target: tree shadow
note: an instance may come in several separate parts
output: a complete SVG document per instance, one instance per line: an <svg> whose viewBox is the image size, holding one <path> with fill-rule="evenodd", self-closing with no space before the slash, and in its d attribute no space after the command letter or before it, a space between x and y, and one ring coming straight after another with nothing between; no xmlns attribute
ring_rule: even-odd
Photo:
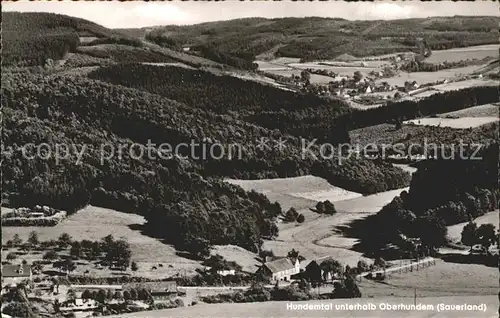
<svg viewBox="0 0 500 318"><path fill-rule="evenodd" d="M488 256L476 255L454 254L443 254L440 258L446 262L462 264L469 264L484 265L488 267L498 267L498 257L492 256L494 255Z"/></svg>
<svg viewBox="0 0 500 318"><path fill-rule="evenodd" d="M358 243L354 244L351 250L362 253L365 256L372 256L373 253L377 252L381 247L378 243L373 241L373 231L378 231L382 229L375 227L375 217L373 214L362 219L358 219L346 224L335 226L333 228L333 233L341 235L347 238L357 239Z"/></svg>
<svg viewBox="0 0 500 318"><path fill-rule="evenodd" d="M152 226L148 225L148 223L144 223L146 224L129 224L128 227L131 230L140 232L140 234L159 240L162 243L166 245L173 245L165 240L158 232L158 229L153 229Z"/></svg>

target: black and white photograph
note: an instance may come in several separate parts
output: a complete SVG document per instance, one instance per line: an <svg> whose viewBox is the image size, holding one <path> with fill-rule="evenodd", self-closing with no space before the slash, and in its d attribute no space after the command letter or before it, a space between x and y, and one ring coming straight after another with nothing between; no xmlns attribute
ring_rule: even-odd
<svg viewBox="0 0 500 318"><path fill-rule="evenodd" d="M494 318L500 316L499 239L499 159L500 1L26 1L1 2L1 318L318 318L322 317L361 318Z"/></svg>

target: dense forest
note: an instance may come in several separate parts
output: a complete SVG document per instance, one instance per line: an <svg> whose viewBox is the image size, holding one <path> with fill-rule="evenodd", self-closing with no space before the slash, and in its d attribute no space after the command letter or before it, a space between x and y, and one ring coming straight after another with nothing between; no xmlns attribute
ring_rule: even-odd
<svg viewBox="0 0 500 318"><path fill-rule="evenodd" d="M2 12L2 65L15 65L24 66L43 65L47 59L58 60L63 58L67 53L76 51L76 47L80 45L80 41L79 37L84 36L96 37L102 39L99 41L116 42L133 46L142 46L140 41L115 31L107 29L99 25L86 20L50 13L36 13Z"/></svg>
<svg viewBox="0 0 500 318"><path fill-rule="evenodd" d="M202 56L208 59L227 65L235 67L239 69L250 70L258 70L258 64L254 63L255 57L254 55L246 55L230 53L222 52L215 49L211 47L204 46L192 48L195 50L199 51Z"/></svg>
<svg viewBox="0 0 500 318"><path fill-rule="evenodd" d="M256 55L271 52L275 56L298 57L304 60L323 59L330 59L344 53L359 56L390 53L412 50L416 48L415 37L425 37L431 49L445 49L475 45L498 43L497 28L500 21L497 17L490 16L480 17L456 17L448 17L417 19L407 19L379 21L350 21L345 19L312 17L304 18L278 18L274 19L252 18L213 22L187 26L167 26L155 29L147 33L146 37L157 44L173 47L208 45L220 51L229 53L246 52Z"/></svg>
<svg viewBox="0 0 500 318"><path fill-rule="evenodd" d="M365 251L376 251L388 243L401 243L401 234L409 237L420 238L425 245L433 247L442 246L446 243L447 226L471 220L487 212L497 209L500 196L498 188L498 140L486 144L473 158L474 149L468 148L463 152L470 157L461 157L458 148L452 159L427 160L419 163L417 172L413 174L409 192L404 191L375 215L368 218L357 228L361 238L361 244ZM361 230L381 226L385 229L383 233Z"/></svg>
<svg viewBox="0 0 500 318"><path fill-rule="evenodd" d="M345 125L332 126L333 120L343 114L351 113L351 109L346 103L336 100L328 100L309 94L302 94L288 91L250 81L227 76L218 76L207 72L170 66L159 66L135 64L122 64L99 69L91 73L89 77L134 88L146 90L187 104L193 107L210 110L220 113L235 112L247 121L251 122L269 129L279 129L281 132L312 139L316 138L334 144L348 142L348 135Z"/></svg>
<svg viewBox="0 0 500 318"><path fill-rule="evenodd" d="M13 205L46 204L72 212L89 203L146 216L153 229L161 229L159 235L179 245L195 242L234 244L256 251L263 237L274 237L276 229L271 220L282 210L257 193L249 193L223 182L218 176L244 178L281 177L312 174L324 177L333 184L364 193L372 193L406 186L409 182L409 174L387 163L349 159L341 164L335 159L302 158L299 139L286 135L287 147L282 151L275 150L263 151L258 149L255 140L264 137L275 140L277 133L236 119L228 115L219 115L145 92L79 77L21 73L2 74L2 100L5 118L2 144L13 147L5 159L3 187ZM174 145L192 140L244 145L244 156L239 160L229 158L200 160L176 158L160 160L158 152L154 158L135 158L128 152L101 162L102 145L113 145L139 143L144 146L149 140L154 143L168 143ZM75 164L76 154L58 162L37 157L34 161L23 157L21 145L32 143L36 145L46 142L51 145L61 144L74 145L79 149L87 144L81 164ZM319 155L317 146L313 148Z"/></svg>

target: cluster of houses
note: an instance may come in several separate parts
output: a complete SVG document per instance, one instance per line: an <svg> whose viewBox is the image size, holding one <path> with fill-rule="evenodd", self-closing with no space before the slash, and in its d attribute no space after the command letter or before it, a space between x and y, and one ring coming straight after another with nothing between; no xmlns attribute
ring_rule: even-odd
<svg viewBox="0 0 500 318"><path fill-rule="evenodd" d="M178 288L176 281L160 281L158 282L151 282L131 283L124 285L74 285L64 286L64 290L71 290L75 295L74 299L67 299L60 303L59 311L64 312L87 312L94 311L98 308L103 308L93 299L88 299L84 298L84 291L95 292L103 290L106 292L122 292L132 289L146 289L155 304L170 301L183 294ZM1 271L2 275L2 287L1 291L2 295L17 287L20 283L24 283L28 286L33 283L33 273L32 266L27 264L21 264L19 265L2 265ZM59 287L57 287L57 293L54 287L48 289L49 293L45 298L49 298L55 301L60 299L59 293L63 294ZM151 305L135 300L133 305L139 309L147 309ZM118 304L124 300L113 299L106 302L107 305ZM34 284L35 289L42 290L41 284Z"/></svg>
<svg viewBox="0 0 500 318"><path fill-rule="evenodd" d="M311 260L307 263L301 262L296 258L281 257L277 258L267 258L265 262L259 267L256 273L268 278L272 282L288 281L300 279L305 279L309 281L319 281L336 279L337 277L332 276L332 273L324 272L322 265L325 262L335 260L329 256L323 257Z"/></svg>

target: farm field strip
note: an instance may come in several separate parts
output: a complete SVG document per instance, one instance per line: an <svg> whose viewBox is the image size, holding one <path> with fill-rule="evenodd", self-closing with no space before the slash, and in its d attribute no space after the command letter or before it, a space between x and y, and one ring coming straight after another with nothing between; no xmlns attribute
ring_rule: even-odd
<svg viewBox="0 0 500 318"><path fill-rule="evenodd" d="M323 201L328 200L332 202L356 198L362 196L362 194L346 190L339 188L328 190L324 190L308 192L296 193L291 193L290 195L298 197L304 198L315 201Z"/></svg>
<svg viewBox="0 0 500 318"><path fill-rule="evenodd" d="M452 112L444 113L437 115L440 117L452 116L461 117L491 117L496 116L498 117L500 108L498 104L497 105L493 104L484 104L486 105L481 105L468 108Z"/></svg>
<svg viewBox="0 0 500 318"><path fill-rule="evenodd" d="M380 82L386 81L390 85L404 86L405 81L416 81L418 84L431 83L441 80L449 79L458 76L463 75L467 75L472 73L482 66L467 66L465 67L442 70L435 72L412 72L410 73L402 71L401 70L400 74L394 77L388 78L377 79L376 82Z"/></svg>
<svg viewBox="0 0 500 318"><path fill-rule="evenodd" d="M499 52L499 46L494 44L492 45L487 45L475 46L463 48L459 48L444 50L439 50L433 51L431 56L424 61L431 63L441 63L447 61L452 62L470 59L478 59L480 60L489 57L498 58Z"/></svg>
<svg viewBox="0 0 500 318"><path fill-rule="evenodd" d="M446 91L457 90L470 87L481 86L498 86L498 81L492 80L472 79L468 80L460 81L449 83L436 85L432 88L439 91Z"/></svg>
<svg viewBox="0 0 500 318"><path fill-rule="evenodd" d="M424 292L428 290L436 292L439 291L444 293L456 291L470 295L478 294L485 295L493 293L498 293L498 269L493 267L488 267L484 265L474 264L464 264L447 262L443 260L437 259L436 264L427 268L417 271L413 271L411 275L404 273L392 273L387 280L387 284L402 289L408 288L420 290Z"/></svg>
<svg viewBox="0 0 500 318"><path fill-rule="evenodd" d="M495 122L499 120L498 116L491 116L489 117L472 117L450 118L424 118L405 121L404 124L409 124L429 126L433 126L448 127L452 128L461 129L473 128L487 124Z"/></svg>

